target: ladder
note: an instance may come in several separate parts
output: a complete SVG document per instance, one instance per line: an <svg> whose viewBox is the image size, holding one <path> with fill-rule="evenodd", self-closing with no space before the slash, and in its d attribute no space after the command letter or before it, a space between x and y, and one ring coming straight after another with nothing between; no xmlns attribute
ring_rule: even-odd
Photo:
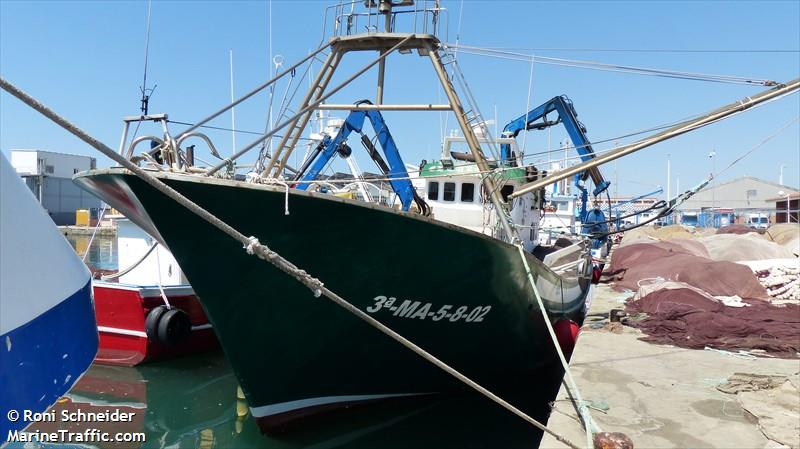
<svg viewBox="0 0 800 449"><path fill-rule="evenodd" d="M315 109L310 107L305 113L291 121L287 126L288 131L284 133L273 155L262 174L263 176L278 178L285 167L289 157L295 149ZM341 54L335 50L328 55L313 83L314 87L308 91L297 110L301 111L322 97L341 58ZM291 110L287 107L286 112Z"/></svg>

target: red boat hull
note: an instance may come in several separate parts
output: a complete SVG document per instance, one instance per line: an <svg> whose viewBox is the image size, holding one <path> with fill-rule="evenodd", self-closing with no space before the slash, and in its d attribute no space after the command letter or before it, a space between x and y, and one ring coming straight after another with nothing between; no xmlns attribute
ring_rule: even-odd
<svg viewBox="0 0 800 449"><path fill-rule="evenodd" d="M132 366L147 362L172 358L213 350L219 348L216 336L193 290L188 286L164 286L164 291L171 306L186 311L192 324L191 334L184 340L176 344L166 344L148 338L145 322L148 313L153 309L164 304L159 288L102 282L93 283L96 314L99 334L99 349L95 361L102 364Z"/></svg>

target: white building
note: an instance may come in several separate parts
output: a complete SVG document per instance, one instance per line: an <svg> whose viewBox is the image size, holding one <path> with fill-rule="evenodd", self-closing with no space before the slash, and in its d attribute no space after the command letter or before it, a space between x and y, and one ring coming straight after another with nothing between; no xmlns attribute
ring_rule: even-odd
<svg viewBox="0 0 800 449"><path fill-rule="evenodd" d="M38 150L15 149L11 151L11 162L16 171L25 181L28 186L57 225L75 224L75 210L96 208L100 207L100 200L75 185L72 181L72 176L79 172L96 168L96 159L91 157Z"/></svg>

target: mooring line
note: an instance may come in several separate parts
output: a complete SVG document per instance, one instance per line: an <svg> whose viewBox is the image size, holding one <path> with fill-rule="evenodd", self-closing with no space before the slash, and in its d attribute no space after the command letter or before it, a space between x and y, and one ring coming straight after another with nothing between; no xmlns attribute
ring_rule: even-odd
<svg viewBox="0 0 800 449"><path fill-rule="evenodd" d="M311 289L315 297L324 296L393 339L418 355L539 429L551 435L560 442L574 449L581 448L469 378L339 296L324 286L322 282L296 266L276 252L259 242L257 238L246 236L144 170L123 157L110 148L12 84L4 78L0 77L0 87L94 148L132 172L160 192L188 209L242 244L248 253L263 259Z"/></svg>
<svg viewBox="0 0 800 449"><path fill-rule="evenodd" d="M579 414L583 422L587 440L587 447L593 447L593 435L601 430L592 418L591 414L585 404L570 369L569 364L564 355L546 311L543 301L537 287L527 260L525 251L521 243L517 243L516 245L525 270L528 281L531 286L533 291L543 318L565 373L565 377L567 380L567 389L570 395L574 397L574 401Z"/></svg>

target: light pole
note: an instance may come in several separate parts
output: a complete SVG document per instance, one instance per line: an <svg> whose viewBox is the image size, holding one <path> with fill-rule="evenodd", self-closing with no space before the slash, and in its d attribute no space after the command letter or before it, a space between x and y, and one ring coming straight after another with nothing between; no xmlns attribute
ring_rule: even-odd
<svg viewBox="0 0 800 449"><path fill-rule="evenodd" d="M671 198L671 193L670 189L671 183L671 162L670 158L671 154L667 152L667 191L666 200L669 202ZM667 224L672 224L672 215L671 213L667 219Z"/></svg>
<svg viewBox="0 0 800 449"><path fill-rule="evenodd" d="M711 161L711 166L712 170L711 171L713 185L712 183L712 202L711 206L712 222L712 227L714 226L715 220L715 198L716 178L714 177L715 173L715 162L714 158L716 155L716 153L713 149L708 156Z"/></svg>
<svg viewBox="0 0 800 449"><path fill-rule="evenodd" d="M781 190L781 191L778 192L778 195L783 196L785 193L787 202L786 209L786 223L791 223L790 206L790 202L791 192L785 192ZM777 209L776 207L776 211L777 213ZM776 216L776 220L777 222L777 218Z"/></svg>
<svg viewBox="0 0 800 449"><path fill-rule="evenodd" d="M783 171L786 166L786 164L782 164L781 163L780 168L779 185L783 186Z"/></svg>
<svg viewBox="0 0 800 449"><path fill-rule="evenodd" d="M671 185L671 163L670 158L671 154L667 153L667 199L668 201L671 197L671 193L670 189Z"/></svg>

